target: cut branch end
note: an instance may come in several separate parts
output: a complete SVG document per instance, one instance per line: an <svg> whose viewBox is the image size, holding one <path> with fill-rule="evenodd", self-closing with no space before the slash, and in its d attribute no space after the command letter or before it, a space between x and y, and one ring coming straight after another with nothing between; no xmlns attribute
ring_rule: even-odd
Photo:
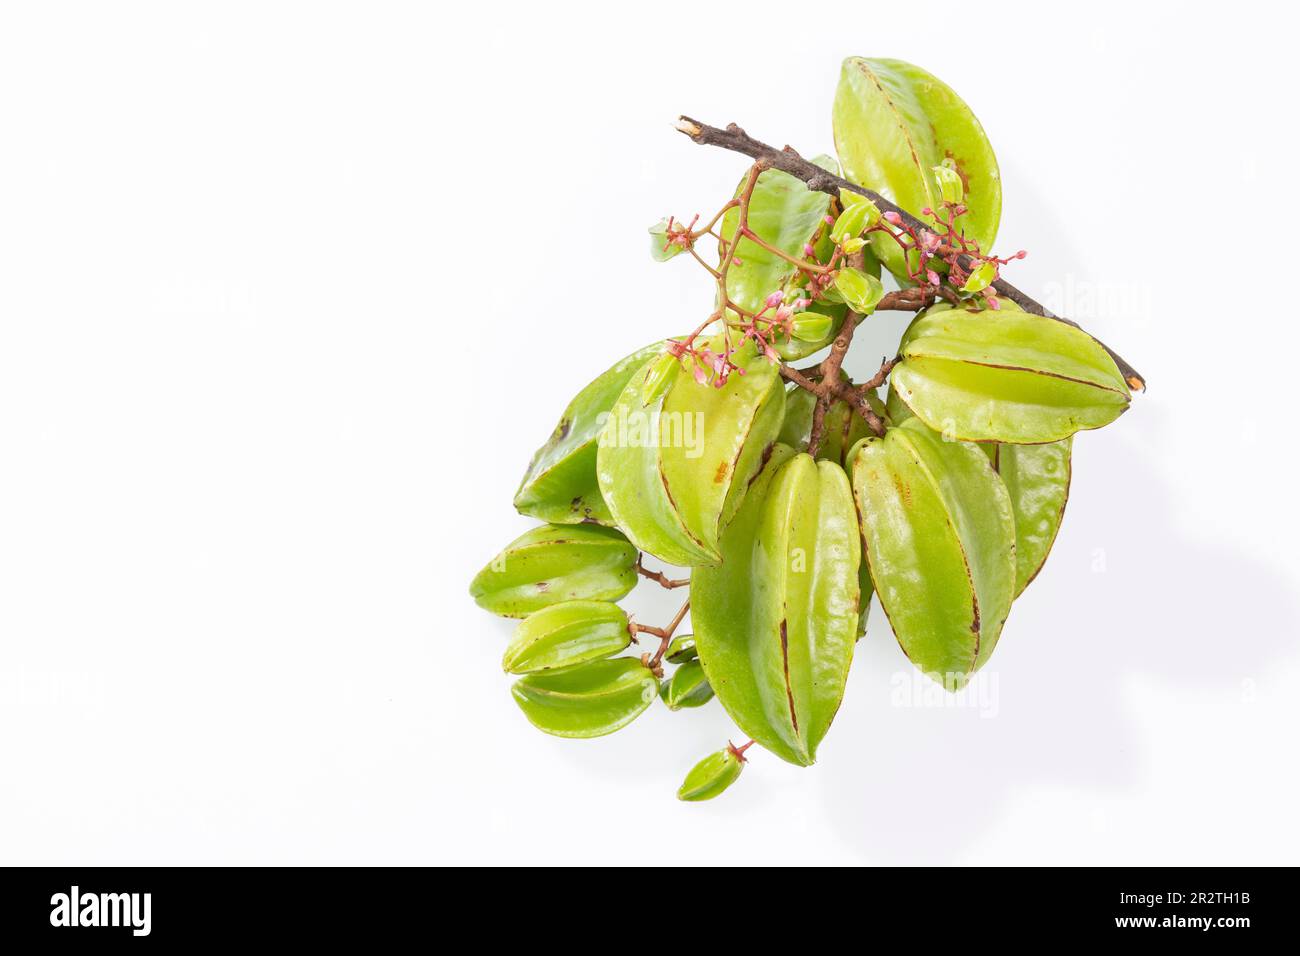
<svg viewBox="0 0 1300 956"><path fill-rule="evenodd" d="M702 131L701 126L686 116L680 116L674 123L674 128L692 138L699 136Z"/></svg>

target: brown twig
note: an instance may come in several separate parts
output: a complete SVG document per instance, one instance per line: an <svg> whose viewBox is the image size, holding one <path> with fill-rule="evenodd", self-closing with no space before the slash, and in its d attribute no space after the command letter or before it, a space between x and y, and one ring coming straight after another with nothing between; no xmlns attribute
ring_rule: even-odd
<svg viewBox="0 0 1300 956"><path fill-rule="evenodd" d="M911 288L893 291L883 295L876 306L875 311L919 311L932 305L937 292L933 286L919 286Z"/></svg>
<svg viewBox="0 0 1300 956"><path fill-rule="evenodd" d="M820 386L808 378L804 371L798 370L786 364L782 363L779 367L780 374L787 380L808 391L817 394Z"/></svg>
<svg viewBox="0 0 1300 956"><path fill-rule="evenodd" d="M848 190L868 197L884 212L895 212L913 229L929 228L922 220L876 193L826 171L806 160L789 145L779 150L753 138L733 122L723 130L682 115L675 125L678 130L699 144L718 146L747 156L769 167L779 169L803 181L808 188L838 196L840 190ZM1025 311L1081 328L1077 323L1054 314L1044 306L1000 277L992 284L998 293L1015 302ZM1107 345L1097 340L1113 359L1131 388L1144 390L1147 384L1137 370ZM969 268L971 261L966 255L957 259L963 268Z"/></svg>
<svg viewBox="0 0 1300 956"><path fill-rule="evenodd" d="M631 622L629 626L634 638L637 633L647 633L660 638L660 644L653 657L646 655L642 655L642 662L658 677L663 677L662 660L664 655L675 631L681 623L690 607L689 597L682 605L672 620L663 628L641 625Z"/></svg>
<svg viewBox="0 0 1300 956"><path fill-rule="evenodd" d="M831 346L830 352L821 365L821 380L818 386L817 397L813 412L808 444L808 453L815 457L819 449L824 429L825 414L834 399L840 381L839 377L844 358L849 348L859 320L857 314L851 311L846 316L839 332ZM883 434L883 428L878 434ZM860 255L855 258L860 260Z"/></svg>
<svg viewBox="0 0 1300 956"><path fill-rule="evenodd" d="M885 429L884 424L871 406L868 397L869 392L879 387L887 380L889 374L901 358L884 359L877 373L868 381L858 384L832 379L830 386L825 386L826 380L822 376L823 365L819 365L815 369L799 370L783 363L778 368L783 378L812 393L820 399L824 387L828 388L831 395L843 399L860 415L864 418L877 436L883 436ZM810 443L810 454L814 451Z"/></svg>
<svg viewBox="0 0 1300 956"><path fill-rule="evenodd" d="M856 388L864 392L878 388L884 384L893 368L900 360L900 356L888 359L882 359L882 363L878 371L871 379L856 386Z"/></svg>
<svg viewBox="0 0 1300 956"><path fill-rule="evenodd" d="M847 315L832 345L829 353L819 367L820 381L816 388L817 401L814 407L808 443L808 453L815 457L820 446L824 429L825 414L836 397L840 396L845 383L840 380L842 364L852 341L855 330L862 317L850 310ZM884 424L871 408L864 394L851 399L853 406L867 421L873 432L879 437L885 434ZM863 264L863 254L859 252L850 257L849 262L852 267L860 269Z"/></svg>
<svg viewBox="0 0 1300 956"><path fill-rule="evenodd" d="M838 393L868 421L877 436L884 435L884 428L869 401L869 394L886 381L893 368L901 359L895 358L883 360L879 369L873 377L865 382L855 385L841 383Z"/></svg>
<svg viewBox="0 0 1300 956"><path fill-rule="evenodd" d="M643 555L639 555L636 562L635 569L639 575L656 582L662 587L670 590L690 585L690 578L680 579L669 579L662 571L652 572L645 568L642 562Z"/></svg>

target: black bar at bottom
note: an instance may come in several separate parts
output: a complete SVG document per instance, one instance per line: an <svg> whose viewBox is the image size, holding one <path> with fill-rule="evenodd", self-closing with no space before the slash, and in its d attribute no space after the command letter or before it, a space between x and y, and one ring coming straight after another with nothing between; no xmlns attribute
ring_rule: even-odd
<svg viewBox="0 0 1300 956"><path fill-rule="evenodd" d="M1277 869L904 869L810 874L805 871L728 873L668 868L593 876L576 870L543 877L464 871L454 875L429 869L296 868L191 868L6 869L0 894L0 940L47 943L76 938L86 943L294 941L327 943L404 941L454 926L460 931L486 929L485 943L523 930L572 932L606 919L621 921L631 946L640 932L649 946L680 919L711 920L752 930L778 924L795 933L840 930L871 939L883 932L902 932L928 944L969 941L1134 939L1182 944L1200 939L1228 945L1290 929L1292 871Z"/></svg>

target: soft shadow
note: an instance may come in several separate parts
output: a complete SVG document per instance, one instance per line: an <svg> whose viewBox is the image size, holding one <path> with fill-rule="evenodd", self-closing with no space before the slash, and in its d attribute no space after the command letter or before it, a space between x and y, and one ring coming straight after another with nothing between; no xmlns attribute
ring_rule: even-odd
<svg viewBox="0 0 1300 956"><path fill-rule="evenodd" d="M1160 442L1124 442L1126 454L1092 455L1103 436L1083 435L1076 440L1075 472L1088 471L1086 496L1075 495L1048 565L1014 606L995 656L982 674L996 681L996 695L963 708L905 706L897 686L911 671L881 614L872 618L836 729L823 748L818 771L827 775L827 810L851 845L882 864L968 862L967 848L1001 816L1015 791L1045 785L1109 791L1133 788L1146 762L1123 700L1130 676L1239 695L1281 657L1296 652L1297 586L1268 565L1187 532L1191 523L1170 509L1171 487L1154 466ZM1148 432L1159 432L1158 422L1147 420Z"/></svg>

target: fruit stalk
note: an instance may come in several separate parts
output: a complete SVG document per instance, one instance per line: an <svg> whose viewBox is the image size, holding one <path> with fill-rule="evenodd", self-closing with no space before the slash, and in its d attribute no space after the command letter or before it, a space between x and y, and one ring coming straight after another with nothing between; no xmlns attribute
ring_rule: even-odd
<svg viewBox="0 0 1300 956"><path fill-rule="evenodd" d="M664 588L670 590L690 585L689 577L681 579L670 579L662 571L652 572L644 567L641 556L638 556L635 568L636 572L641 576L654 581Z"/></svg>
<svg viewBox="0 0 1300 956"><path fill-rule="evenodd" d="M647 655L642 656L642 663L657 677L662 677L663 672L661 663L673 636L676 630L681 623L690 607L689 597L682 605L670 623L662 628L631 623L630 628L633 634L646 633L660 638L660 645L653 656Z"/></svg>

